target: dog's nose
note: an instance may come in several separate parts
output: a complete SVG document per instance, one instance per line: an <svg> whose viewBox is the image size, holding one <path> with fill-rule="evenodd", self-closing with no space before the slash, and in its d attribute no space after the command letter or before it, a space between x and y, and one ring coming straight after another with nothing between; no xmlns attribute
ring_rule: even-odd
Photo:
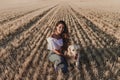
<svg viewBox="0 0 120 80"><path fill-rule="evenodd" d="M78 55L77 53L75 56L75 59L77 59Z"/></svg>

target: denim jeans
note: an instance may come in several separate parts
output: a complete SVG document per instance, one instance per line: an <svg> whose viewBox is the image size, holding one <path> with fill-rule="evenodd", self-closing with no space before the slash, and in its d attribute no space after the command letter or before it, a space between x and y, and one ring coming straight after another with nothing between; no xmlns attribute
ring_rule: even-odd
<svg viewBox="0 0 120 80"><path fill-rule="evenodd" d="M57 65L57 69L62 69L62 72L65 73L68 71L67 67L68 67L67 63L64 57L57 54L51 51L50 52L48 56L48 59L52 62L53 62L56 67Z"/></svg>

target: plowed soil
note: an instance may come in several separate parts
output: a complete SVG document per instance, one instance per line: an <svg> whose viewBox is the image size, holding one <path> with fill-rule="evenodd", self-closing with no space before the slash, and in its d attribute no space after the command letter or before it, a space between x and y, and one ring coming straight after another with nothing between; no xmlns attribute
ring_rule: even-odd
<svg viewBox="0 0 120 80"><path fill-rule="evenodd" d="M95 9L83 8L74 4L70 3L70 4L60 2L62 3L51 4L44 6L29 8L20 8L12 11L12 10L7 11L2 11L0 14L0 80L120 80L120 13L105 11ZM79 70L75 68L65 75L63 75L60 73L56 73L53 68L53 64L48 60L47 56L49 53L47 49L47 43L46 39L51 33L54 28L57 21L59 21L60 20L64 20L68 26L69 31L71 39L71 41L76 42L82 47L80 62L81 65Z"/></svg>

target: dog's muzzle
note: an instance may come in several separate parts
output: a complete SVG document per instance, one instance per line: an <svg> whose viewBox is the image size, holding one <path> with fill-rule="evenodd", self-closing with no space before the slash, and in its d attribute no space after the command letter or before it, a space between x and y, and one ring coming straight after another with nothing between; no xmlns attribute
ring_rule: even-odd
<svg viewBox="0 0 120 80"><path fill-rule="evenodd" d="M75 60L77 60L78 56L78 54L75 55Z"/></svg>

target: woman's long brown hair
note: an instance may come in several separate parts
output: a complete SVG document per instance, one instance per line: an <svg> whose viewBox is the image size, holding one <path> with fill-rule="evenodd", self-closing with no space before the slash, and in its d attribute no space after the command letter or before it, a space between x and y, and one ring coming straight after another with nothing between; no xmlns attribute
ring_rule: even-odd
<svg viewBox="0 0 120 80"><path fill-rule="evenodd" d="M67 50L68 47L70 43L69 34L68 28L65 22L66 21L61 20L57 22L53 33L54 34L58 25L61 24L65 25L64 26L64 30L61 34L61 36L63 40L63 44L62 49L63 51Z"/></svg>

